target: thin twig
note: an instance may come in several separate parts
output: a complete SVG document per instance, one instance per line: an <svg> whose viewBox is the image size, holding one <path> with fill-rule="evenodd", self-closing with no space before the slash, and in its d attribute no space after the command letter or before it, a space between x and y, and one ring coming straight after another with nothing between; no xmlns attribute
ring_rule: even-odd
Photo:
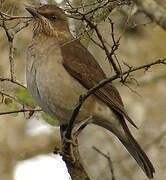
<svg viewBox="0 0 166 180"><path fill-rule="evenodd" d="M24 106L24 103L23 103L14 97L4 92L0 91L0 94L4 97L5 96L9 98L23 106Z"/></svg>
<svg viewBox="0 0 166 180"><path fill-rule="evenodd" d="M31 17L27 16L12 16L8 14L1 12L0 12L2 16L3 14L3 17L1 16L0 20L11 21L9 20L22 19L31 19Z"/></svg>
<svg viewBox="0 0 166 180"><path fill-rule="evenodd" d="M70 12L71 11L71 9L73 10L73 9L76 10L76 9L82 9L83 7L82 6L73 7L73 6L71 6L70 2L67 2L68 5L70 9L66 9L66 11ZM94 6L102 2L102 1L101 2L96 1L96 2L90 3L89 4L84 4L84 8L90 7L90 6ZM71 8L72 7L72 8Z"/></svg>
<svg viewBox="0 0 166 180"><path fill-rule="evenodd" d="M6 33L8 39L9 45L9 57L10 71L10 76L11 80L15 80L14 75L14 61L13 57L14 51L13 42L14 36L13 36L9 33L9 29L7 28L5 20L3 20L2 26ZM3 19L5 17L3 15L0 11L0 15Z"/></svg>
<svg viewBox="0 0 166 180"><path fill-rule="evenodd" d="M112 65L114 70L116 73L116 74L120 74L119 70L116 65L112 57L111 55L110 57L110 53L105 44L105 42L97 27L97 25L94 25L92 22L87 19L85 15L80 13L82 16L82 20L85 20L92 29L94 29L102 45L107 57L109 61Z"/></svg>
<svg viewBox="0 0 166 180"><path fill-rule="evenodd" d="M26 89L27 88L16 80L14 80L7 78L0 78L0 80L1 82L6 81L8 81L21 87Z"/></svg>
<svg viewBox="0 0 166 180"><path fill-rule="evenodd" d="M27 112L33 112L31 111L35 112L42 111L41 109L23 109L19 110L11 111L4 112L0 112L0 115L4 115L9 114L19 113L24 112L22 113Z"/></svg>
<svg viewBox="0 0 166 180"><path fill-rule="evenodd" d="M14 48L13 43L15 35L24 28L28 26L29 22L29 19L28 21L19 23L10 28L9 29L6 25L6 17L11 18L11 20L15 19L19 19L19 18L15 16L11 16L4 13L0 12L1 20L2 18L2 23L1 28L2 26L5 31L6 35L8 39L9 47L9 57L10 73L10 77L11 81L15 81L16 77L15 79L14 72ZM22 18L21 16L20 18Z"/></svg>
<svg viewBox="0 0 166 180"><path fill-rule="evenodd" d="M99 149L93 146L92 148L97 152L108 160L110 171L112 176L112 180L115 180L114 169L113 168L113 164L111 159L109 155L107 155L99 150Z"/></svg>

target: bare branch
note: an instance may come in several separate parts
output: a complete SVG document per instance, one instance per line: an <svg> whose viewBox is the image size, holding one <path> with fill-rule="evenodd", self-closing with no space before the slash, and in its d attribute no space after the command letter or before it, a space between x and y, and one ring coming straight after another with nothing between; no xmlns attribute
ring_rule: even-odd
<svg viewBox="0 0 166 180"><path fill-rule="evenodd" d="M99 39L106 54L109 61L112 65L115 72L118 74L120 73L119 70L116 65L112 57L112 53L110 53L106 46L106 44L104 40L97 27L97 25L95 25L90 21L88 20L84 14L80 14L82 15L82 20L85 20L90 27L95 30L96 34L97 34L98 38Z"/></svg>
<svg viewBox="0 0 166 180"><path fill-rule="evenodd" d="M13 20L18 19L16 20L21 19L29 19L27 20L31 19L31 17L25 16L12 16L2 12L1 13L0 11L1 15L4 15L2 16L1 16L0 20L10 21Z"/></svg>
<svg viewBox="0 0 166 180"><path fill-rule="evenodd" d="M11 111L4 112L0 112L0 115L4 115L9 114L19 113L24 112L22 113L27 112L34 112L43 111L40 109L23 109L19 110Z"/></svg>
<svg viewBox="0 0 166 180"><path fill-rule="evenodd" d="M14 80L7 78L0 78L0 80L1 82L6 81L8 81L21 87L26 89L27 88L16 80Z"/></svg>
<svg viewBox="0 0 166 180"><path fill-rule="evenodd" d="M28 20L24 22L21 22L11 28L8 28L6 25L6 20L11 20L18 19L22 18L21 19L24 17L12 16L8 15L4 13L0 12L0 16L2 21L2 23L1 27L5 30L8 40L9 44L9 56L10 72L10 77L11 81L15 81L16 77L15 79L14 72L14 48L13 43L15 35L24 28L27 27L30 21Z"/></svg>
<svg viewBox="0 0 166 180"><path fill-rule="evenodd" d="M0 94L3 96L5 96L9 98L18 103L24 107L24 104L20 101L14 97L2 91L0 91Z"/></svg>

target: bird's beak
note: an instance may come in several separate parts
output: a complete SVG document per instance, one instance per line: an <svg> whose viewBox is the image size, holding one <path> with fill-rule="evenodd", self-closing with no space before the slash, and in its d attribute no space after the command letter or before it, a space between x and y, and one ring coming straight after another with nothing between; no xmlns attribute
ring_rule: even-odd
<svg viewBox="0 0 166 180"><path fill-rule="evenodd" d="M39 13L38 13L36 8L34 7L32 7L28 6L24 8L34 17L39 17L40 16Z"/></svg>

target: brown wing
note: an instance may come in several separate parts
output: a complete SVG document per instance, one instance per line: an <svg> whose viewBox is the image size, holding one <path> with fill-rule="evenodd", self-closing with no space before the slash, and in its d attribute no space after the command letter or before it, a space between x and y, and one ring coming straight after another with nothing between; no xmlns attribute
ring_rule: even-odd
<svg viewBox="0 0 166 180"><path fill-rule="evenodd" d="M78 40L75 40L61 47L63 58L63 64L67 71L85 87L88 89L92 88L96 85L101 81L106 78L105 74L94 58L90 53ZM137 127L128 115L124 108L122 100L118 91L111 83L107 83L106 85L95 92L95 95L112 109L126 117L127 120L135 127Z"/></svg>

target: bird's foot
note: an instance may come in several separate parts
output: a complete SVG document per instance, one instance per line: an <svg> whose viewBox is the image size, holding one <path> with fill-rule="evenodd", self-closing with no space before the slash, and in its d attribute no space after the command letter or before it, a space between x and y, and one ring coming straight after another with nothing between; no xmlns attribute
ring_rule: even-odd
<svg viewBox="0 0 166 180"><path fill-rule="evenodd" d="M69 139L64 136L62 142L63 140L63 144L69 144L73 146L78 146L78 142L76 137L72 134L71 137L71 139Z"/></svg>
<svg viewBox="0 0 166 180"><path fill-rule="evenodd" d="M74 155L77 148L78 150L78 142L77 140L74 136L70 139L69 139L65 137L63 138L62 147L63 157L66 158L64 159L73 163L75 162L75 155Z"/></svg>

